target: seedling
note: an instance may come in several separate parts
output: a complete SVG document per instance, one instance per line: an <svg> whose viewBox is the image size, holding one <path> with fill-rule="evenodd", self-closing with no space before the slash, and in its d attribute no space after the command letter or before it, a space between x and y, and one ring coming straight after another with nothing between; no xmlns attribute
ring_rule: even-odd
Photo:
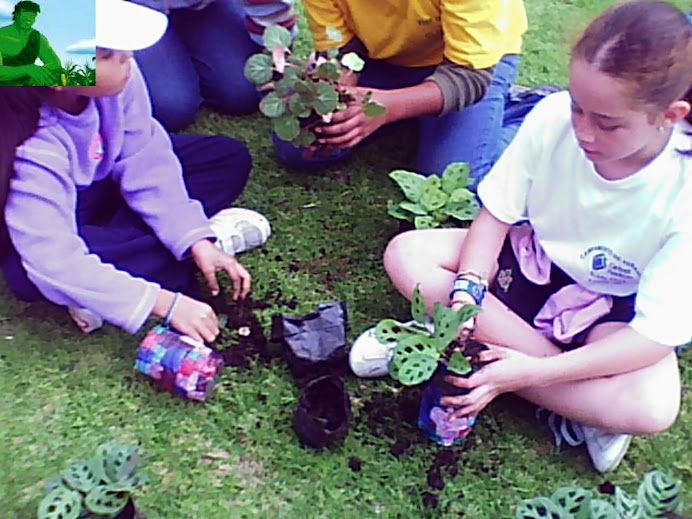
<svg viewBox="0 0 692 519"><path fill-rule="evenodd" d="M478 305L467 305L456 311L437 302L434 306L433 315L434 331L430 332L425 325L426 315L426 305L418 285L413 292L411 303L412 324L406 324L390 319L385 319L379 322L376 328L376 338L384 344L393 341L397 343L388 367L390 375L404 385L415 385L430 379L441 361L445 363L448 370L460 375L468 374L472 369L470 362L460 350L460 344L455 340L460 326L482 310Z"/></svg>
<svg viewBox="0 0 692 519"><path fill-rule="evenodd" d="M37 515L38 519L112 518L120 512L131 498L132 491L143 483L143 477L138 474L139 462L139 453L135 447L124 445L118 442L109 442L99 446L96 457L79 461L70 465L48 482L47 487L48 493L39 504Z"/></svg>
<svg viewBox="0 0 692 519"><path fill-rule="evenodd" d="M305 60L293 54L290 48L292 40L290 32L281 26L271 26L266 29L263 36L264 51L250 56L245 65L244 73L249 80L258 85L259 90L266 92L260 103L260 112L273 120L273 128L278 137L297 146L310 146L317 140L313 129L321 124L329 123L337 110L344 110L350 104L359 100L340 83L345 74L361 72L365 62L355 53L347 53L338 59L338 48L330 48L325 55L313 51ZM382 115L385 111L385 107L371 100L369 91L361 101L365 115L371 116ZM331 27L326 30L328 35L334 42L340 42L342 37L339 31Z"/></svg>
<svg viewBox="0 0 692 519"><path fill-rule="evenodd" d="M652 519L662 517L678 518L681 506L681 482L655 469L645 475L636 496L631 496L619 487L615 487L613 502L594 498L592 492L579 487L561 487L550 498L538 497L521 501L515 512L515 519Z"/></svg>
<svg viewBox="0 0 692 519"><path fill-rule="evenodd" d="M463 221L469 221L474 219L480 208L475 196L467 187L473 182L469 179L470 169L468 163L456 162L448 165L440 178L436 175L424 176L414 172L403 170L392 171L389 175L402 189L405 199L397 203L390 203L388 207L388 214L393 217L406 220L414 223L416 229L430 228L453 225L450 217Z"/></svg>

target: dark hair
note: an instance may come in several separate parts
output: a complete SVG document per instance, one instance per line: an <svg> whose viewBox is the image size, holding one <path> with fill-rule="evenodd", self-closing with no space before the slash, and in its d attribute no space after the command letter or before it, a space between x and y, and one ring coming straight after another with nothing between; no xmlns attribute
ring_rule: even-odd
<svg viewBox="0 0 692 519"><path fill-rule="evenodd" d="M38 13L41 11L39 4L30 0L22 0L16 4L15 4L12 16L12 19L15 20L17 15L22 11L28 11Z"/></svg>
<svg viewBox="0 0 692 519"><path fill-rule="evenodd" d="M0 119L3 123L0 135L0 258L4 257L7 251L8 237L5 224L4 213L8 195L10 181L14 172L14 164L17 147L36 132L40 115L39 109L43 101L47 97L49 90L45 87L16 87L0 87Z"/></svg>
<svg viewBox="0 0 692 519"><path fill-rule="evenodd" d="M663 110L671 103L682 98L692 85L692 26L683 12L672 5L658 0L635 0L612 6L592 21L574 46L572 52L572 59L579 58L598 66L599 70L613 77L627 82L633 104L647 106L653 111Z"/></svg>

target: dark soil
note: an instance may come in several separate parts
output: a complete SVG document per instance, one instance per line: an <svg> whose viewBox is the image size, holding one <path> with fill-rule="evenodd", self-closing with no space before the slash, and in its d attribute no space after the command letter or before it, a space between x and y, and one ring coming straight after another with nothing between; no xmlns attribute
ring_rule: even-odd
<svg viewBox="0 0 692 519"><path fill-rule="evenodd" d="M210 302L217 314L227 316L225 328L223 328L217 341L217 345L227 345L222 348L217 346L226 366L248 368L253 361L265 363L272 359L272 355L267 347L267 340L262 327L253 310L269 308L268 304L261 301L254 301L251 296L241 301L229 301L227 295L219 295Z"/></svg>
<svg viewBox="0 0 692 519"><path fill-rule="evenodd" d="M350 469L355 472L359 472L361 469L361 461L359 457L357 456L352 456L349 460L348 464Z"/></svg>

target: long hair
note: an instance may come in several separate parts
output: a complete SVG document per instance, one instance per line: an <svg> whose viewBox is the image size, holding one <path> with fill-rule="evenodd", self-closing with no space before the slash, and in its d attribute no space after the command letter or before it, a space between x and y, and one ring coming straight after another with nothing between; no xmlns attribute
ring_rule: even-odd
<svg viewBox="0 0 692 519"><path fill-rule="evenodd" d="M2 129L0 133L0 258L5 256L9 242L4 215L10 183L14 170L14 165L17 147L36 132L40 115L39 109L43 101L48 96L48 90L43 87L0 87L0 121L2 121Z"/></svg>

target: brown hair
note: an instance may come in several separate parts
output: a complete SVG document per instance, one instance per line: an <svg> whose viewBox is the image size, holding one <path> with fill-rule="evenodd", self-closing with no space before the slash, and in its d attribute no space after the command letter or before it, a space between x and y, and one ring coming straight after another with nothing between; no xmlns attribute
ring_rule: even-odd
<svg viewBox="0 0 692 519"><path fill-rule="evenodd" d="M11 179L14 172L14 164L17 147L36 132L40 115L39 108L49 92L45 87L16 87L0 87L0 119L2 123L2 131L0 131L0 259L6 254L9 241L5 224L4 213Z"/></svg>
<svg viewBox="0 0 692 519"><path fill-rule="evenodd" d="M663 110L671 103L683 97L692 84L692 27L684 13L672 5L659 0L635 0L612 6L591 22L573 48L572 59L578 58L597 65L599 70L614 78L627 82L633 106L644 105L653 111Z"/></svg>

